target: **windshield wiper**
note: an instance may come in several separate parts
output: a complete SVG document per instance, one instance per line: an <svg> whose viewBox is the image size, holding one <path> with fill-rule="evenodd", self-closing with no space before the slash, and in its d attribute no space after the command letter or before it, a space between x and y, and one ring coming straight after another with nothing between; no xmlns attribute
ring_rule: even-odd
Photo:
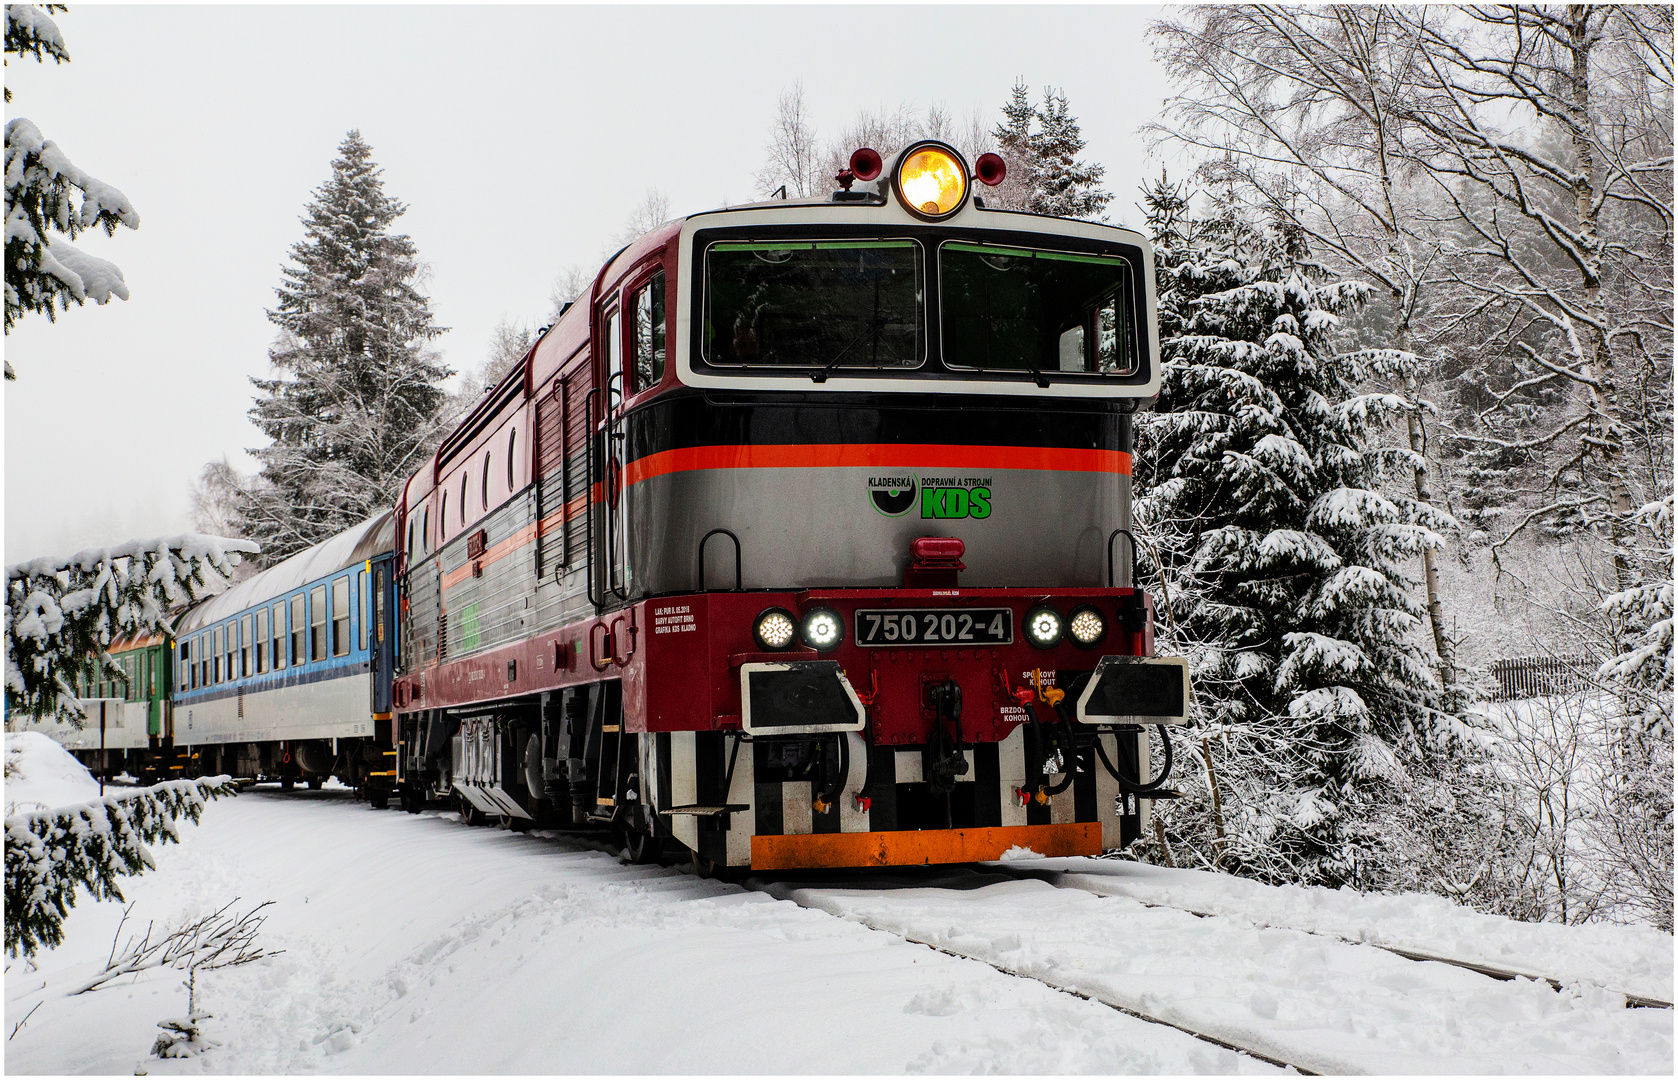
<svg viewBox="0 0 1678 1080"><path fill-rule="evenodd" d="M1046 389L1050 387L1050 383L1044 374L1034 361L1027 356L1022 356L1029 371L1034 377L1036 385L1040 388Z"/></svg>
<svg viewBox="0 0 1678 1080"><path fill-rule="evenodd" d="M885 321L884 316L876 315L859 332L855 337L818 372L812 373L811 377L813 382L819 384L824 383L838 364L851 350L861 340Z"/></svg>

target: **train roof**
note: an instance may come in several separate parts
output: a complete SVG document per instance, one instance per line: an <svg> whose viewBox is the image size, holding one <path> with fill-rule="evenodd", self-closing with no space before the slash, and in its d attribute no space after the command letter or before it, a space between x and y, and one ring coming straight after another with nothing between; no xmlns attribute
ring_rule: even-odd
<svg viewBox="0 0 1678 1080"><path fill-rule="evenodd" d="M288 593L304 585L393 550L394 520L392 511L384 511L245 580L188 611L176 625L175 635L183 636L205 626Z"/></svg>

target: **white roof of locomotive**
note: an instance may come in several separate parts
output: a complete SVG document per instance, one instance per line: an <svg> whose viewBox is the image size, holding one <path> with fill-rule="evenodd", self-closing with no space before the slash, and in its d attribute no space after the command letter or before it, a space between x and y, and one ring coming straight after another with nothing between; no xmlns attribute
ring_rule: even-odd
<svg viewBox="0 0 1678 1080"><path fill-rule="evenodd" d="M393 549L394 534L393 511L384 511L239 583L187 612L176 625L175 635L183 636L235 614L285 595L304 585Z"/></svg>

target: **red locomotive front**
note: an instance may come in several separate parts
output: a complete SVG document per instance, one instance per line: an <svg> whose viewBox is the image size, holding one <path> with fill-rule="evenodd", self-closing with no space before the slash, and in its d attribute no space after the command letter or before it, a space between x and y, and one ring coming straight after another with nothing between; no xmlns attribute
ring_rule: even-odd
<svg viewBox="0 0 1678 1080"><path fill-rule="evenodd" d="M466 816L610 824L639 858L677 840L704 866L779 868L975 861L1021 846L1043 854L1095 854L1132 840L1161 781L1150 779L1145 725L1182 721L1190 693L1183 662L1152 659L1152 609L1130 580L1130 414L1158 391L1151 256L1141 236L1106 226L985 209L955 151L927 143L904 150L878 192L836 191L831 199L768 203L693 216L644 236L604 266L593 286L449 438L398 506L404 647L396 691L404 798L454 797Z"/></svg>

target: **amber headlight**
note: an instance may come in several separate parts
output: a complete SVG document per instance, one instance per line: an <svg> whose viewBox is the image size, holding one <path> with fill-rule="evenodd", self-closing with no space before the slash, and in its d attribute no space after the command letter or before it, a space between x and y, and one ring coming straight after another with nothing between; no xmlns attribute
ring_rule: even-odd
<svg viewBox="0 0 1678 1080"><path fill-rule="evenodd" d="M966 197L969 183L967 167L955 151L940 144L923 144L912 147L904 153L896 170L895 187L900 199L913 212L922 217L941 218L957 212Z"/></svg>

